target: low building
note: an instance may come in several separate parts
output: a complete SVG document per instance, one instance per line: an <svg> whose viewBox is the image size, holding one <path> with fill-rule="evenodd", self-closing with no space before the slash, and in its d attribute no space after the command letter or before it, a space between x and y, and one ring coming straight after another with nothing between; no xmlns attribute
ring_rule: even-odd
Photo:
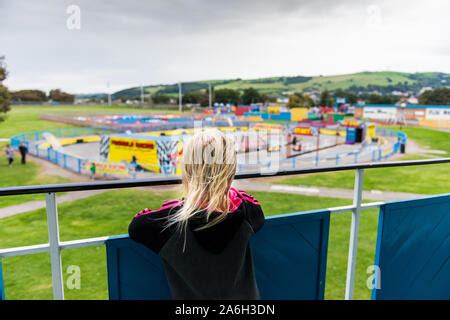
<svg viewBox="0 0 450 320"><path fill-rule="evenodd" d="M361 119L361 118L384 122L413 121L418 121L420 125L443 128L450 128L450 106L440 105L394 105L372 104L356 104L354 114L356 118Z"/></svg>

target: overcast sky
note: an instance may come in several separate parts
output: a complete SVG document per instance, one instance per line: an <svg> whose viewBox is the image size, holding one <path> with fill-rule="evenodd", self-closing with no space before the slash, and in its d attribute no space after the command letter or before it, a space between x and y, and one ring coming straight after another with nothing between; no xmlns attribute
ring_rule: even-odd
<svg viewBox="0 0 450 320"><path fill-rule="evenodd" d="M285 75L327 75L365 71L391 70L412 72L427 71L450 72L450 0L243 0L131 0L87 1L0 0L0 55L5 55L10 75L6 83L13 90L28 88L50 89L57 87L74 93L107 92L108 81L112 91L143 84L173 83L179 81L232 78L250 78ZM70 5L76 5L80 10L80 28L76 29L78 20Z"/></svg>

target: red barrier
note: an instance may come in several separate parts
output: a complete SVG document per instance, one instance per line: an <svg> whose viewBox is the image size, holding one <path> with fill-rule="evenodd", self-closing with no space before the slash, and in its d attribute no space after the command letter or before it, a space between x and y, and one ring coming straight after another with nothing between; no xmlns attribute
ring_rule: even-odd
<svg viewBox="0 0 450 320"><path fill-rule="evenodd" d="M237 116L241 116L244 115L245 112L249 112L250 111L250 107L246 106L240 106L235 108L235 113Z"/></svg>

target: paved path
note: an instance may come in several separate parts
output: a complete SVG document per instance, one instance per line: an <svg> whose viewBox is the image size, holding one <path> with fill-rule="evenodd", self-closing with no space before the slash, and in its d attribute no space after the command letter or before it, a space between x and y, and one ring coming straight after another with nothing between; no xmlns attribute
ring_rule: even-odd
<svg viewBox="0 0 450 320"><path fill-rule="evenodd" d="M353 199L353 190L349 189L333 188L320 187L298 186L275 184L261 182L238 180L240 181L235 181L233 185L240 189L249 190L295 194L324 197L348 199ZM399 192L390 192L384 191L372 190L370 191L363 191L363 200L382 201L388 201L404 199L409 199L421 197L425 195Z"/></svg>
<svg viewBox="0 0 450 320"><path fill-rule="evenodd" d="M45 208L46 204L44 200L40 201L32 201L24 203L3 208L0 208L0 219L3 218L23 213L40 209ZM106 191L107 190L93 190L91 191L82 191L72 192L65 194L56 197L58 204L71 201L82 199L96 195Z"/></svg>
<svg viewBox="0 0 450 320"><path fill-rule="evenodd" d="M39 175L54 175L61 176L75 182L85 182L89 181L89 177L73 173L45 160L31 156L26 159L37 164L40 166ZM45 208L45 201L31 201L20 204L2 208L0 208L0 219L11 216L27 212ZM61 203L85 198L107 191L105 190L94 190L90 191L86 191L72 192L58 196L57 197L57 203Z"/></svg>
<svg viewBox="0 0 450 320"><path fill-rule="evenodd" d="M79 174L66 170L59 166L49 161L36 157L32 156L28 156L26 160L38 164L40 168L39 173L40 176L46 176L51 175L63 177L75 182L81 182L90 180L88 176Z"/></svg>

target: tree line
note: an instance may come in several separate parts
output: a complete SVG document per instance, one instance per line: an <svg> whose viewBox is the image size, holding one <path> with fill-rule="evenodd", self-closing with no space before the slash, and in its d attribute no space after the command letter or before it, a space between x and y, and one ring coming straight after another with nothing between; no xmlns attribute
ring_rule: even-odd
<svg viewBox="0 0 450 320"><path fill-rule="evenodd" d="M349 90L338 89L334 91L322 91L320 95L320 100L318 101L318 105L323 106L334 106L337 98L345 98L346 103L355 104L360 100L362 100L367 104L396 104L400 99L399 97L391 94L378 94L372 93L356 94ZM425 91L418 97L419 104L428 105L450 105L450 88L436 88L436 89ZM315 105L314 101L306 93L293 93L289 98L288 107L310 107Z"/></svg>
<svg viewBox="0 0 450 320"><path fill-rule="evenodd" d="M27 90L11 91L11 97L12 101L17 103L24 102L32 102L41 103L49 101L57 102L62 103L73 103L75 98L74 95L63 91L59 89L54 89L49 91L48 96L45 91L37 90Z"/></svg>
<svg viewBox="0 0 450 320"><path fill-rule="evenodd" d="M313 100L308 93L300 92L296 92L288 95L288 101L287 106L290 108L298 107L329 106L334 106L337 98L345 98L346 103L355 104L360 100L364 100L365 104L395 104L399 101L399 97L391 94L381 94L371 93L357 94L349 90L338 89L333 91L326 90L321 92L319 100ZM240 91L226 88L212 91L212 102L215 103L248 105L254 103L276 102L276 97L263 94L252 87ZM426 105L450 105L450 88L437 88L437 89L426 91L419 96L419 103ZM199 90L185 93L183 96L183 103L194 104L198 104L202 106L209 106L209 94L208 90ZM165 104L170 103L171 96L156 93L152 98L154 104Z"/></svg>
<svg viewBox="0 0 450 320"><path fill-rule="evenodd" d="M275 102L277 97L267 95L260 92L252 87L241 90L230 89L226 88L214 90L214 88L211 93L212 103L218 103L238 105L238 104L249 105L254 103ZM200 90L187 92L182 95L182 102L188 104L198 104L205 107L209 105L210 94L208 89ZM167 104L176 96L171 96L158 92L151 97L153 103L158 104Z"/></svg>
<svg viewBox="0 0 450 320"><path fill-rule="evenodd" d="M8 73L4 64L4 57L0 55L0 122L4 121L6 114L10 109L10 95L7 87L2 84L2 83L7 77Z"/></svg>

